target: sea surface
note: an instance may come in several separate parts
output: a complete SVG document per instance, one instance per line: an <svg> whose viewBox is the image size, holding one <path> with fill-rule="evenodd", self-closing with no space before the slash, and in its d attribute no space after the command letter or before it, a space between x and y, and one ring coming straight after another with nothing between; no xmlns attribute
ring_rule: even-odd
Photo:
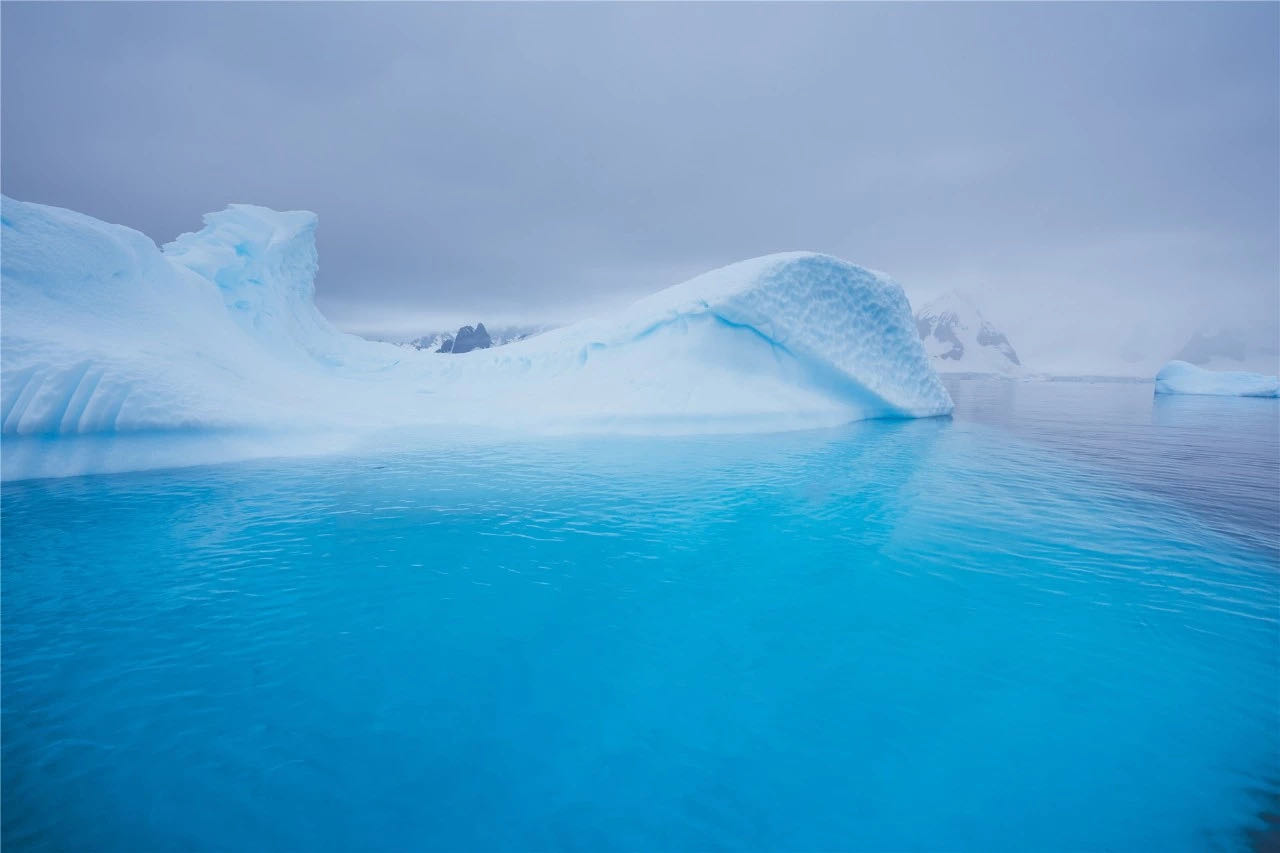
<svg viewBox="0 0 1280 853"><path fill-rule="evenodd" d="M1266 816L1280 809L1280 401L1152 396L1152 385L952 380L954 418L859 423L835 430L752 436L452 441L336 456L4 484L0 573L3 847L4 851L677 850L1183 851L1264 849L1278 837Z"/></svg>

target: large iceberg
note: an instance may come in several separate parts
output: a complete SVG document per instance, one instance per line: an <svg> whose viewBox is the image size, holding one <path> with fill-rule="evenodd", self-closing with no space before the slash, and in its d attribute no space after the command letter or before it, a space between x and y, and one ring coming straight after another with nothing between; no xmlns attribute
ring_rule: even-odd
<svg viewBox="0 0 1280 853"><path fill-rule="evenodd" d="M653 294L623 311L498 348L444 356L366 340L335 329L314 306L316 215L237 204L204 218L204 228L159 248L142 233L70 211L3 198L0 414L5 478L120 470L290 452L388 428L482 428L507 431L668 433L765 431L833 425L863 418L945 416L953 405L922 349L904 291L886 277L828 256L809 253L777 254L733 264Z"/></svg>
<svg viewBox="0 0 1280 853"><path fill-rule="evenodd" d="M1215 371L1205 369L1184 361L1174 360L1166 364L1155 376L1155 394L1177 394L1260 397L1280 397L1280 377L1240 371Z"/></svg>

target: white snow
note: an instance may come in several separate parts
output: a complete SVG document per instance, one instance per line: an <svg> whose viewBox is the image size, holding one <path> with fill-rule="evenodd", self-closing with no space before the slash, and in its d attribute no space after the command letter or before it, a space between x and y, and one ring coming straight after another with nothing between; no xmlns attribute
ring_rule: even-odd
<svg viewBox="0 0 1280 853"><path fill-rule="evenodd" d="M1205 369L1184 361L1174 360L1165 365L1155 377L1155 394L1179 394L1262 397L1280 397L1280 377L1240 371L1215 371Z"/></svg>
<svg viewBox="0 0 1280 853"><path fill-rule="evenodd" d="M366 340L337 331L314 306L316 216L238 204L205 217L205 228L158 249L147 236L73 212L4 198L0 418L5 479L139 468L331 448L342 438L390 428L495 429L524 433L577 432L679 433L764 431L829 426L863 418L945 416L953 406L920 343L903 289L884 276L822 254L775 254L731 265L654 294L624 311L497 348L445 356Z"/></svg>

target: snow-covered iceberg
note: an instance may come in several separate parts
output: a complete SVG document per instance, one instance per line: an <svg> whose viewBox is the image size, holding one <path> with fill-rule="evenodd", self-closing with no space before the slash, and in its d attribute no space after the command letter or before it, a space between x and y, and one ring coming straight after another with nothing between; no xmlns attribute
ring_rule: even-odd
<svg viewBox="0 0 1280 853"><path fill-rule="evenodd" d="M734 264L661 291L622 311L502 347L446 356L366 340L336 330L314 306L316 215L239 205L205 216L205 227L159 248L142 233L74 212L3 198L0 418L5 478L195 463L309 447L308 436L348 436L385 428L476 427L521 431L666 433L760 431L833 425L863 418L945 416L953 404L923 352L903 289L884 276L827 256L808 253L777 254Z"/></svg>
<svg viewBox="0 0 1280 853"><path fill-rule="evenodd" d="M1205 369L1184 361L1175 360L1168 363L1155 376L1155 394L1178 394L1262 397L1280 397L1280 377L1240 371L1214 371Z"/></svg>

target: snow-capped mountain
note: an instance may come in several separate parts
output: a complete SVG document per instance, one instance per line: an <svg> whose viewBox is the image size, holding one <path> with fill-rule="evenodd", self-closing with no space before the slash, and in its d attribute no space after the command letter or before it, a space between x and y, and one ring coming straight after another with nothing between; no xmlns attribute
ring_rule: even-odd
<svg viewBox="0 0 1280 853"><path fill-rule="evenodd" d="M936 370L945 373L988 373L1015 375L1022 373L1022 364L1015 350L1005 334L990 324L970 298L953 290L925 304L915 314L917 329Z"/></svg>

